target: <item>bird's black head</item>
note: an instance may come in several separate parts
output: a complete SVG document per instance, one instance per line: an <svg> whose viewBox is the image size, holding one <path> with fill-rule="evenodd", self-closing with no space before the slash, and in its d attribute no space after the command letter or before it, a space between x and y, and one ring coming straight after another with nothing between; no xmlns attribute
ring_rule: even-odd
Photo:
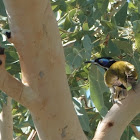
<svg viewBox="0 0 140 140"><path fill-rule="evenodd" d="M108 69L112 64L116 62L113 58L109 57L100 57L102 58L98 58L94 60L84 62L87 63L91 63L96 64L104 68L104 69Z"/></svg>

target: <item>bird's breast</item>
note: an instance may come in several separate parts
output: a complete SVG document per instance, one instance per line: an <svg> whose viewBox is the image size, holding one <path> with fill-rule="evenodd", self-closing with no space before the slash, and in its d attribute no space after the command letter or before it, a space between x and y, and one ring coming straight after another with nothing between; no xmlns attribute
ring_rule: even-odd
<svg viewBox="0 0 140 140"><path fill-rule="evenodd" d="M119 86L123 84L126 88L128 84L129 86L129 83L136 81L138 77L138 75L134 66L131 64L125 61L118 61L116 62L113 64L112 64L110 68L105 72L104 77L105 84L109 87L115 86Z"/></svg>

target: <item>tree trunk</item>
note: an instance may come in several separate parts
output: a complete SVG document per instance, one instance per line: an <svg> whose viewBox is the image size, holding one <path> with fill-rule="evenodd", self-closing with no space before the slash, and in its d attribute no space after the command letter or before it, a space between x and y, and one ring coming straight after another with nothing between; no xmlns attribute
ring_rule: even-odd
<svg viewBox="0 0 140 140"><path fill-rule="evenodd" d="M12 111L11 102L11 98L9 97L7 97L7 104L4 104L3 107L2 112L0 114L0 140L13 140L13 124Z"/></svg>
<svg viewBox="0 0 140 140"><path fill-rule="evenodd" d="M19 55L20 62L22 74L22 80L23 84L15 79L4 70L4 65L0 66L2 71L0 71L3 75L0 82L0 88L17 101L19 102L29 109L32 115L33 120L39 136L40 140L62 140L87 140L82 130L75 112L73 106L65 72L65 66L64 55L60 37L56 21L52 12L49 0L26 0L22 1L16 0L3 0L8 14L8 18L11 32L11 37L10 42L14 43ZM5 85L12 82L12 83L9 87L3 86ZM1 56L0 58L4 61L4 57Z"/></svg>

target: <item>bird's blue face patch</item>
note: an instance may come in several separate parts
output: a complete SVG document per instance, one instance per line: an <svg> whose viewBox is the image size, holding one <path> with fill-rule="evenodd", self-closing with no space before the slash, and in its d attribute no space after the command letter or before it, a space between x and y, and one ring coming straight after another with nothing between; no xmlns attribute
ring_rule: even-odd
<svg viewBox="0 0 140 140"><path fill-rule="evenodd" d="M93 63L98 65L106 69L110 68L111 65L116 62L115 60L110 57L103 57L95 59L95 61L93 61Z"/></svg>
<svg viewBox="0 0 140 140"><path fill-rule="evenodd" d="M102 58L98 60L101 65L103 66L107 66L110 61L109 59Z"/></svg>

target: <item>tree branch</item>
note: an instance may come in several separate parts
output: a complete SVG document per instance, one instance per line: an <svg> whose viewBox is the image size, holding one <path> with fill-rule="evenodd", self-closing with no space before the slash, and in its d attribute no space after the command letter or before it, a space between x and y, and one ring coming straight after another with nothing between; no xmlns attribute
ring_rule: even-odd
<svg viewBox="0 0 140 140"><path fill-rule="evenodd" d="M127 98L119 102L121 103L117 104L114 104L103 120L99 125L97 129L94 137L93 140L112 140L113 137L113 140L119 140L124 130L131 120L140 112L140 107L139 109L140 103L140 84L138 84L134 92L134 90L129 91Z"/></svg>
<svg viewBox="0 0 140 140"><path fill-rule="evenodd" d="M6 105L4 102L3 106L2 111L0 114L0 139L2 140L6 139L7 140L13 140L13 126L12 111L11 100L13 100L9 97L7 97L7 101Z"/></svg>
<svg viewBox="0 0 140 140"><path fill-rule="evenodd" d="M5 60L6 56L4 55L0 55L0 59L2 62L2 64L0 66L0 73L1 77L0 82L0 89L3 91L9 96L13 98L17 101L25 106L30 108L31 102L34 96L32 95L34 94L30 87L26 86L20 82L20 81L16 79L5 70ZM27 95L28 93L28 97Z"/></svg>

